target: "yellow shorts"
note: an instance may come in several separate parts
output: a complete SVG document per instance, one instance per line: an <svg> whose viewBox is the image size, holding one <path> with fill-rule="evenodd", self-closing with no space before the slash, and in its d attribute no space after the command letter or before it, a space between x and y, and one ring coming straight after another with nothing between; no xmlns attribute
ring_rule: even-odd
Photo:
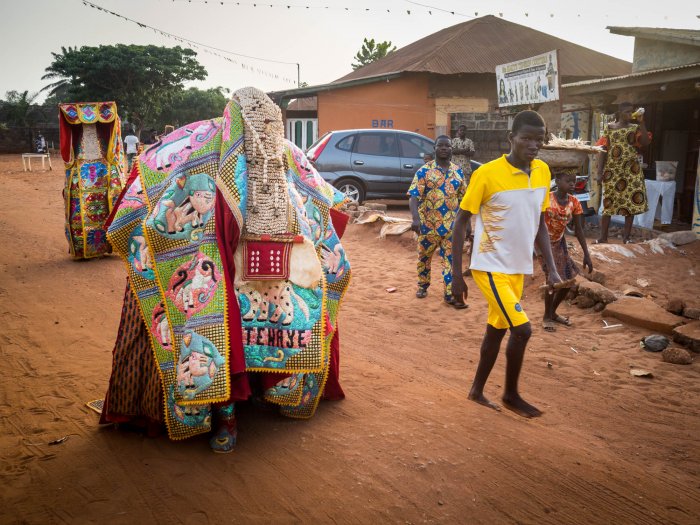
<svg viewBox="0 0 700 525"><path fill-rule="evenodd" d="M488 324L499 329L507 329L527 323L529 320L519 302L522 295L524 279L524 274L509 274L472 270L471 275L488 302Z"/></svg>

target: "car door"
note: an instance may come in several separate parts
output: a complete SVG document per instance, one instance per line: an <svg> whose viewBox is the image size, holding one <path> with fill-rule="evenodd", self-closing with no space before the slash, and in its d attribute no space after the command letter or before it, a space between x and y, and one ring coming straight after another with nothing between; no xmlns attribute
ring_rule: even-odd
<svg viewBox="0 0 700 525"><path fill-rule="evenodd" d="M434 145L429 140L417 135L404 133L399 133L400 163L401 168L399 184L405 194L410 186L416 172L424 164L423 155L426 153L434 154Z"/></svg>
<svg viewBox="0 0 700 525"><path fill-rule="evenodd" d="M357 134L351 158L351 168L359 179L363 181L368 193L389 194L394 194L398 192L397 187L400 182L400 166L396 133L392 131L383 132L363 131Z"/></svg>

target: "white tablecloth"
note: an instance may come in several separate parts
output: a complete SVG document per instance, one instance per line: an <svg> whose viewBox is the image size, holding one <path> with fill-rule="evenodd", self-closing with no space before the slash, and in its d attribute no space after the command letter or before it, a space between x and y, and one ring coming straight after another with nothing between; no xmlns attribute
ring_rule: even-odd
<svg viewBox="0 0 700 525"><path fill-rule="evenodd" d="M676 188L676 181L667 181L645 180L649 208L647 212L635 216L633 225L649 229L653 229L654 219L660 217L661 224L670 224L672 220ZM660 197L662 200L660 215L657 210Z"/></svg>

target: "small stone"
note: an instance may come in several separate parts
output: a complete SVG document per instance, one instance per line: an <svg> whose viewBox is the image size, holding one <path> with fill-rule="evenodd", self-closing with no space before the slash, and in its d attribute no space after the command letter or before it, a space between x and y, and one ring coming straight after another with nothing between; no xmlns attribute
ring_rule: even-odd
<svg viewBox="0 0 700 525"><path fill-rule="evenodd" d="M685 349L676 347L670 347L663 350L662 355L662 360L669 363L687 365L692 363L693 358L689 351Z"/></svg>
<svg viewBox="0 0 700 525"><path fill-rule="evenodd" d="M644 294L637 288L633 286L628 286L622 291L622 295L628 296L639 297L644 297Z"/></svg>
<svg viewBox="0 0 700 525"><path fill-rule="evenodd" d="M595 300L585 295L581 295L576 298L575 303L579 308L584 309L590 308L597 304Z"/></svg>
<svg viewBox="0 0 700 525"><path fill-rule="evenodd" d="M579 294L586 296L592 299L594 304L597 302L601 302L608 304L615 302L618 299L615 293L599 283L591 281L582 281L579 285Z"/></svg>
<svg viewBox="0 0 700 525"><path fill-rule="evenodd" d="M674 314L678 315L682 314L683 311L686 305L684 300L679 298L670 298L667 305L666 310Z"/></svg>
<svg viewBox="0 0 700 525"><path fill-rule="evenodd" d="M660 352L667 348L670 343L670 339L666 336L655 334L656 335L645 336L640 342L640 346L645 350L651 352Z"/></svg>
<svg viewBox="0 0 700 525"><path fill-rule="evenodd" d="M592 270L594 271L589 273L583 270L580 274L590 281L598 283L604 286L606 278L604 273L598 270ZM582 263L580 267L583 267Z"/></svg>
<svg viewBox="0 0 700 525"><path fill-rule="evenodd" d="M593 310L596 312L602 312L605 308L605 303L601 302L599 302L594 305Z"/></svg>
<svg viewBox="0 0 700 525"><path fill-rule="evenodd" d="M685 317L691 319L699 320L700 318L700 308L684 307L682 315Z"/></svg>

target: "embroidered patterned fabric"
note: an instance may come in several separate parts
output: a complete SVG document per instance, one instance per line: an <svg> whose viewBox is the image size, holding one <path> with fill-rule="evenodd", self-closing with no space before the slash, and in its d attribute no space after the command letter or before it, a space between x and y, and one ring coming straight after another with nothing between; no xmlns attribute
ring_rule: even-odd
<svg viewBox="0 0 700 525"><path fill-rule="evenodd" d="M545 212L545 222L547 226L550 238L552 244L562 238L566 230L566 226L574 215L583 215L583 210L581 204L575 196L568 194L565 206L560 204L556 196L555 192L550 192L550 206Z"/></svg>
<svg viewBox="0 0 700 525"><path fill-rule="evenodd" d="M625 128L613 129L606 127L602 138L607 147L607 156L603 174L603 214L628 216L641 214L648 210L648 206L644 176L639 164L636 146L638 142L638 125L633 124Z"/></svg>
<svg viewBox="0 0 700 525"><path fill-rule="evenodd" d="M451 163L447 171L443 171L434 160L419 169L416 173L407 194L418 198L418 212L421 224L420 228L423 235L434 232L441 236L446 236L451 234L453 223L459 208L459 204L465 191L464 179L462 171L456 164Z"/></svg>

